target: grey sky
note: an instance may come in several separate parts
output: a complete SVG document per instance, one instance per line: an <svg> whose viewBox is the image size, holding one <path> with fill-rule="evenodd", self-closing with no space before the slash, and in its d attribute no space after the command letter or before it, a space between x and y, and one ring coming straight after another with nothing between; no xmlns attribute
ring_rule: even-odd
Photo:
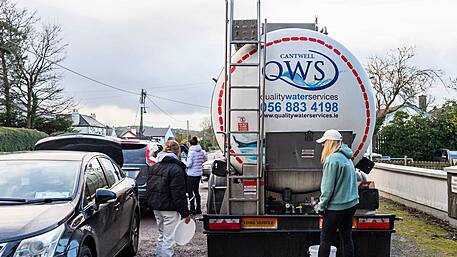
<svg viewBox="0 0 457 257"><path fill-rule="evenodd" d="M129 90L138 91L142 88L147 88L149 94L171 98L209 107L213 83L211 77L217 77L223 64L224 22L224 0L169 0L165 1L143 0L17 0L19 6L38 11L38 15L46 21L62 25L64 39L69 45L67 49L68 54L64 65L97 79ZM454 27L457 22L457 1L431 0L404 1L384 0L325 1L272 0L263 2L265 18L272 22L312 22L315 16L319 16L319 25L328 27L329 35L342 43L365 64L368 57L375 54L383 54L389 49L411 44L417 47L416 65L442 69L450 76L457 77L457 34ZM114 125L128 125L135 121L138 98L105 88L66 72L62 82L68 93L80 102L79 111L86 113L95 112L100 121ZM191 128L198 129L202 118L210 116L208 109L183 105L162 100L156 100L157 104L171 114L175 119L165 116L151 104L145 120L147 125L185 127L185 119L191 119ZM239 0L236 11L240 18L252 18L254 14L255 0ZM438 87L431 91L441 102L445 96L455 98L454 92Z"/></svg>

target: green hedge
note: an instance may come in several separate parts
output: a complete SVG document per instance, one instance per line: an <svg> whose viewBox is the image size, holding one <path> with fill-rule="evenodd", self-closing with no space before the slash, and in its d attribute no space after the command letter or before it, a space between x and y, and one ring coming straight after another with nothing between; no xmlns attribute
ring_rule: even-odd
<svg viewBox="0 0 457 257"><path fill-rule="evenodd" d="M20 128L16 128L0 127L0 152L6 152L19 151L32 150L36 142L41 139L48 136L47 134L36 130Z"/></svg>

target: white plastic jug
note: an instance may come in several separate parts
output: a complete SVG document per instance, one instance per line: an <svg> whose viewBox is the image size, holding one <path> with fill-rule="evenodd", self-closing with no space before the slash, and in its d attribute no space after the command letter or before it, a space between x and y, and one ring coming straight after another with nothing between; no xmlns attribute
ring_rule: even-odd
<svg viewBox="0 0 457 257"><path fill-rule="evenodd" d="M319 245L312 245L314 246L310 246L309 249L310 257L318 257ZM331 249L329 257L336 257L337 248L335 246L331 246Z"/></svg>

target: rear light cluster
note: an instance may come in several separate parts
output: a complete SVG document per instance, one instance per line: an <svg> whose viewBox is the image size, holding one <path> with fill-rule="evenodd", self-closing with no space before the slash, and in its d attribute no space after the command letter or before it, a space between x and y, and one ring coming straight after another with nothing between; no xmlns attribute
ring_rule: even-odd
<svg viewBox="0 0 457 257"><path fill-rule="evenodd" d="M241 228L241 223L240 219L209 219L208 228L210 230L240 230Z"/></svg>
<svg viewBox="0 0 457 257"><path fill-rule="evenodd" d="M373 181L364 181L360 182L360 183L358 187L358 189L371 189L375 188L375 185Z"/></svg>
<svg viewBox="0 0 457 257"><path fill-rule="evenodd" d="M378 229L383 230L392 228L391 227L391 223L389 218L364 218L358 217L360 218L355 218L354 223L356 223L356 228L359 229L371 229L375 230Z"/></svg>
<svg viewBox="0 0 457 257"><path fill-rule="evenodd" d="M394 227L392 226L389 218L366 217L365 217L354 217L352 229L367 230L388 230ZM323 218L322 220L322 216L319 221L319 227L322 228Z"/></svg>

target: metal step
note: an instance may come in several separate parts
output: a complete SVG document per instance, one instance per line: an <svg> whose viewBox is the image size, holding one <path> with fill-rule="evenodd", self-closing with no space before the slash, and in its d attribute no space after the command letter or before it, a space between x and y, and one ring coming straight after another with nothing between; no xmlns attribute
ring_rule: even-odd
<svg viewBox="0 0 457 257"><path fill-rule="evenodd" d="M228 88L233 89L262 89L258 86L231 86Z"/></svg>
<svg viewBox="0 0 457 257"><path fill-rule="evenodd" d="M231 131L230 134L258 134L261 132L257 131ZM219 131L215 133L219 134L226 134L226 132L221 131Z"/></svg>
<svg viewBox="0 0 457 257"><path fill-rule="evenodd" d="M258 134L261 132L257 131L232 131L229 133L234 134Z"/></svg>
<svg viewBox="0 0 457 257"><path fill-rule="evenodd" d="M263 43L262 41L254 40L233 40L229 43L234 44L260 44L258 43L262 44Z"/></svg>
<svg viewBox="0 0 457 257"><path fill-rule="evenodd" d="M251 156L255 156L258 157L258 154L256 153L230 153L230 156L235 157Z"/></svg>
<svg viewBox="0 0 457 257"><path fill-rule="evenodd" d="M260 200L257 198L229 198L229 201L244 202L257 202Z"/></svg>
<svg viewBox="0 0 457 257"><path fill-rule="evenodd" d="M242 108L234 108L232 109L228 110L232 112L237 111L239 111L237 112L242 111L246 112L253 111L251 112L257 111L255 112L260 112L260 109L243 108Z"/></svg>
<svg viewBox="0 0 457 257"><path fill-rule="evenodd" d="M247 67L258 67L260 66L259 63L230 63L230 66Z"/></svg>
<svg viewBox="0 0 457 257"><path fill-rule="evenodd" d="M258 176L246 176L240 175L237 175L233 176L228 176L228 178L233 179L252 179L257 180L255 179L260 179L260 177Z"/></svg>

